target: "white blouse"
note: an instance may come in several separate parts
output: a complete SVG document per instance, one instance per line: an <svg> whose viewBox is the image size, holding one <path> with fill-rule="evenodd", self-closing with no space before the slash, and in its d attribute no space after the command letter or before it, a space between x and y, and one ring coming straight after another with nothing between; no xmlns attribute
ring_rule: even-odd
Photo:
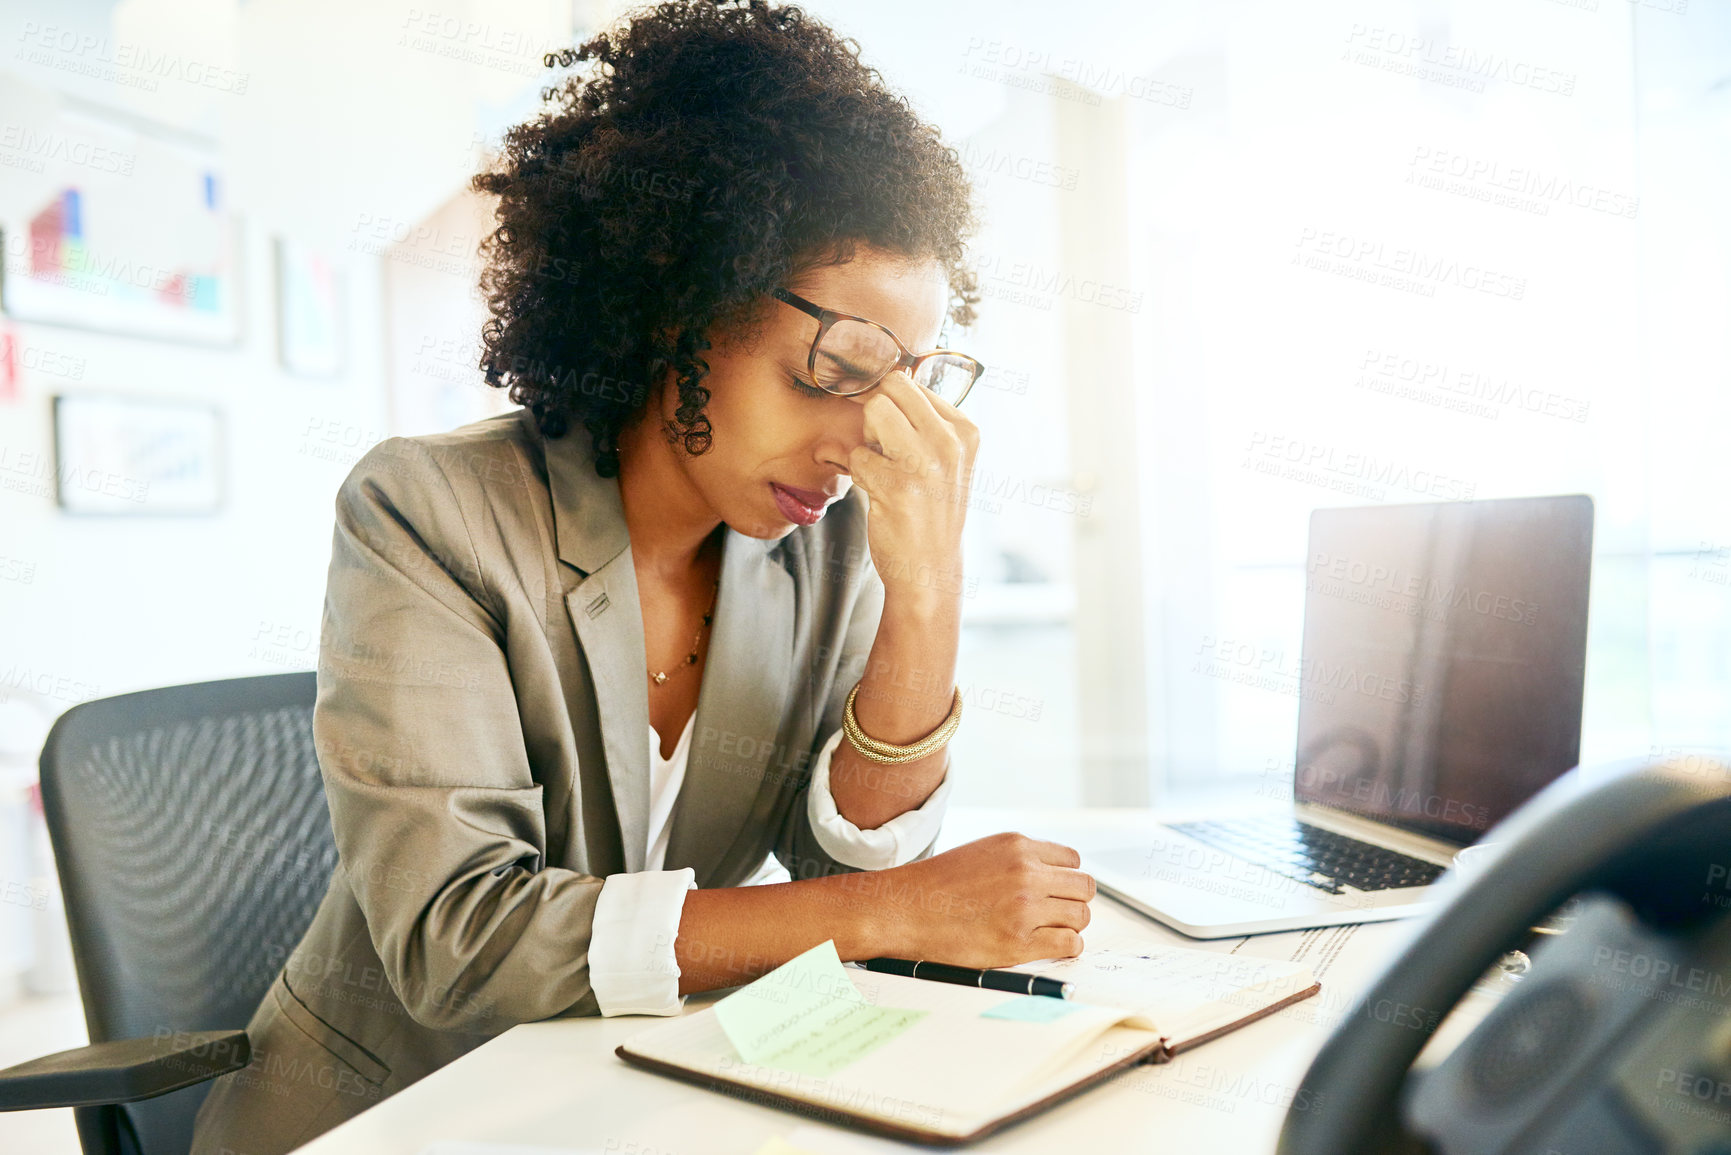
<svg viewBox="0 0 1731 1155"><path fill-rule="evenodd" d="M694 710L669 759L660 757L660 736L649 726L649 815L645 871L608 876L597 901L589 950L590 980L602 1014L679 1014L683 1006L674 947L686 892L697 884L691 867L663 871L673 811L686 770L695 720ZM807 812L818 844L836 861L865 870L885 869L911 861L936 841L950 790L948 773L925 803L872 830L862 830L839 814L829 784L829 762L844 733L838 729L826 742L814 763Z"/></svg>

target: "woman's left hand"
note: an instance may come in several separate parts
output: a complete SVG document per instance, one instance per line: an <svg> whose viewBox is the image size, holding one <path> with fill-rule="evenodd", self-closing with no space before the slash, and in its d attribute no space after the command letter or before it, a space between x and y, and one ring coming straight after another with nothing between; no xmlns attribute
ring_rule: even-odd
<svg viewBox="0 0 1731 1155"><path fill-rule="evenodd" d="M884 584L886 598L912 602L958 597L963 591L961 537L968 506L973 467L979 441L979 429L955 408L899 371L885 377L864 403L866 443L850 451L848 466L854 480L869 495L868 546L874 566Z"/></svg>

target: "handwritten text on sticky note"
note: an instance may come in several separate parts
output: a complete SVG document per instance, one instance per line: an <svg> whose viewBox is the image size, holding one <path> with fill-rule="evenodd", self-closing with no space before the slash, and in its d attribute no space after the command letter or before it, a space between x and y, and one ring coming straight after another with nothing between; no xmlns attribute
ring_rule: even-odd
<svg viewBox="0 0 1731 1155"><path fill-rule="evenodd" d="M716 1015L725 1033L744 1061L825 1078L902 1034L926 1012L869 1005L846 974L832 940L811 949L715 1004Z"/></svg>

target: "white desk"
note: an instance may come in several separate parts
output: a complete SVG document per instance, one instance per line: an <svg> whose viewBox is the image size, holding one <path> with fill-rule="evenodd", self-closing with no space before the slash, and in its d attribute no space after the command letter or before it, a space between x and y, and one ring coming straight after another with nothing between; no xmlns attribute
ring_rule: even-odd
<svg viewBox="0 0 1731 1155"><path fill-rule="evenodd" d="M932 1149L894 1143L699 1088L629 1066L613 1054L618 1043L661 1020L632 1016L549 1021L520 1025L300 1149L304 1155L411 1155L436 1140L469 1140L615 1152L621 1155L750 1155L777 1135L823 1155ZM1286 1109L1309 1062L1371 974L1411 932L1411 923L1250 938L1240 950L1282 957L1303 949L1323 983L1323 993L1163 1064L1136 1068L968 1149L981 1152L1158 1151L1271 1153ZM1147 814L1127 811L993 811L956 809L948 818L940 850L1004 828L1077 844L1093 833L1147 821ZM1102 896L1096 899L1090 934L1128 931L1165 944L1208 947L1165 930ZM688 1012L720 996L713 993L688 997Z"/></svg>

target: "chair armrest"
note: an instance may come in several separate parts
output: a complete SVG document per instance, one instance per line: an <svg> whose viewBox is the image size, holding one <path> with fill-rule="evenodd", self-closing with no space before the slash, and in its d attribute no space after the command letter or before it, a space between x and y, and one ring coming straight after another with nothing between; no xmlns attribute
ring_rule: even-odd
<svg viewBox="0 0 1731 1155"><path fill-rule="evenodd" d="M53 1054L0 1070L0 1111L10 1111L105 1105L143 1100L187 1087L245 1067L252 1056L245 1031L163 1032L153 1037L97 1043Z"/></svg>

